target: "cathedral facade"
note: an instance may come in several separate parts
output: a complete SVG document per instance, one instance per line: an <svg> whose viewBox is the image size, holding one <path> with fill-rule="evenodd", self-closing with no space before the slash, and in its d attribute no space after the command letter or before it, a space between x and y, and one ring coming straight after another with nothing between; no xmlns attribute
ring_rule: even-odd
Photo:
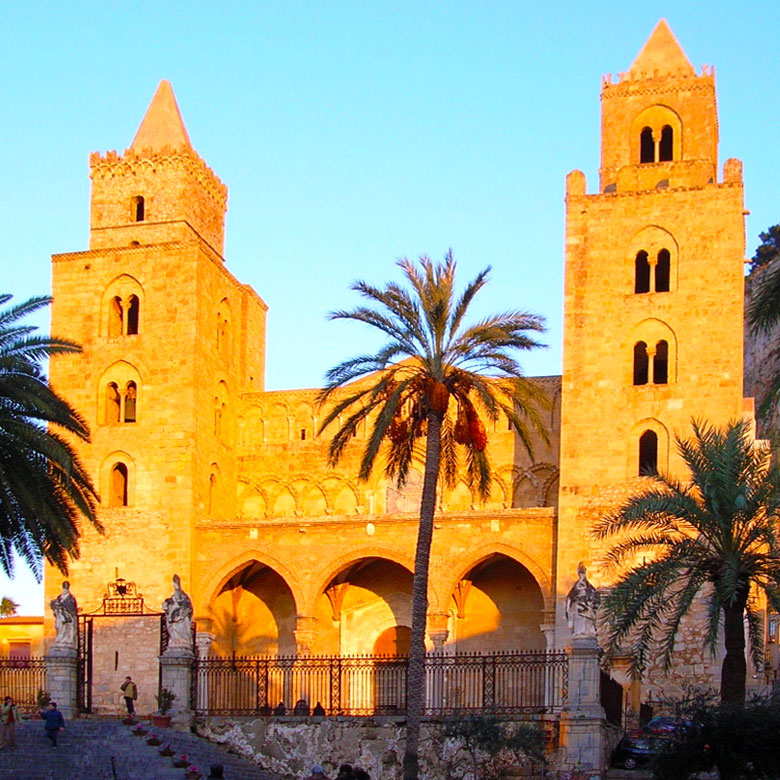
<svg viewBox="0 0 780 780"><path fill-rule="evenodd" d="M93 437L80 451L99 489L104 535L87 528L69 578L83 612L97 610L109 582L132 580L154 610L169 593L171 574L178 573L194 602L198 649L218 655L401 654L408 648L413 562L421 473L400 490L379 471L365 484L356 479L364 429L336 468L329 467L316 390L264 390L266 304L252 288L234 278L222 253L227 189L192 147L169 83L161 82L129 150L91 155L90 248L53 256L53 332L81 343L84 352L51 360L51 384L87 417ZM567 175L566 277L563 376L538 378L552 400L550 443L536 442L533 461L505 424L487 433L496 478L489 501L481 502L464 481L440 492L430 569L428 639L430 648L442 653L563 648L569 640L562 604L582 561L596 587L609 586L598 570L601 550L588 534L593 521L641 482L640 471L651 464L683 477L673 436L687 433L692 416L722 424L753 411L743 394L743 298L744 214L741 163L728 159L719 171L714 73L696 72L663 20L627 72L603 81L601 160L598 186L589 190L580 170ZM115 625L105 621L100 646L107 680L147 669L150 710L154 664ZM692 621L680 643L678 678L710 685L719 673ZM670 683L650 672L644 685L631 688L635 705ZM59 593L61 576L46 570L46 602ZM114 707L118 694L108 682L94 704Z"/></svg>

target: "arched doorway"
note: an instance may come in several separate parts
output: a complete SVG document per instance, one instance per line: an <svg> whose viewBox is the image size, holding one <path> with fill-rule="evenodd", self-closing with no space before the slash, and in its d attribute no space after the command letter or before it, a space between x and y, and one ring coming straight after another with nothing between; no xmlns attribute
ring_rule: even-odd
<svg viewBox="0 0 780 780"><path fill-rule="evenodd" d="M215 637L213 652L217 655L259 655L263 656L284 655L294 655L296 651L294 632L296 625L296 608L292 592L283 578L271 568L257 561L250 561L240 570L232 575L221 588L212 605Z"/></svg>
<svg viewBox="0 0 780 780"><path fill-rule="evenodd" d="M318 631L312 651L320 654L345 656L374 654L377 641L385 634L379 646L391 650L391 644L402 636L402 627L411 625L412 573L402 565L384 558L368 557L351 563L333 576L317 600L315 609Z"/></svg>
<svg viewBox="0 0 780 780"><path fill-rule="evenodd" d="M354 714L399 713L405 705L405 668L410 642L412 573L397 562L377 557L367 557L350 563L333 576L318 599L315 611L319 632L315 652L340 658L342 706Z"/></svg>
<svg viewBox="0 0 780 780"><path fill-rule="evenodd" d="M456 615L453 639L458 652L479 652L545 650L546 644L541 629L544 601L542 591L532 573L519 562L503 554L494 554L474 565L460 581L452 596L453 610Z"/></svg>
<svg viewBox="0 0 780 780"><path fill-rule="evenodd" d="M407 626L394 626L387 629L380 634L374 642L373 655L378 655L391 657L406 656L409 654L411 639L411 628Z"/></svg>

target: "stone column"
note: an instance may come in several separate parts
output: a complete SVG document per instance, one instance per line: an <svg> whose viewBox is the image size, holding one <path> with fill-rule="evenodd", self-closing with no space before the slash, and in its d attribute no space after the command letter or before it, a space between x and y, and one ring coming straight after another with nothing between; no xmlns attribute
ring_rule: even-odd
<svg viewBox="0 0 780 780"><path fill-rule="evenodd" d="M449 634L449 613L427 613L427 625L428 635L433 645L433 649L428 656L429 660L426 666L425 682L426 686L426 706L434 708L441 707L445 704L446 688L444 682L447 676L445 667L435 659L446 656L446 644Z"/></svg>
<svg viewBox="0 0 780 780"><path fill-rule="evenodd" d="M296 627L293 632L296 643L296 651L299 656L310 655L311 649L316 631L316 618L307 616L296 615Z"/></svg>
<svg viewBox="0 0 780 780"><path fill-rule="evenodd" d="M600 681L599 648L595 637L573 637L567 650L569 658L568 702L561 715L561 740L564 768L589 773L591 777L601 777L605 760L604 724L605 714L600 702Z"/></svg>
<svg viewBox="0 0 780 780"><path fill-rule="evenodd" d="M180 647L168 648L159 658L162 687L170 690L175 696L170 713L174 724L178 726L190 726L193 714L190 699L194 661L195 656L192 649Z"/></svg>
<svg viewBox="0 0 780 780"><path fill-rule="evenodd" d="M436 655L442 655L449 633L448 622L449 624L449 613L428 613L427 620L428 635L433 645L433 653Z"/></svg>
<svg viewBox="0 0 780 780"><path fill-rule="evenodd" d="M208 631L197 631L195 637L195 641L197 649L197 655L199 659L205 659L209 657L212 644L217 635Z"/></svg>
<svg viewBox="0 0 780 780"><path fill-rule="evenodd" d="M51 697L51 700L57 702L57 707L62 713L64 718L70 719L78 714L78 652L76 648L54 646L45 658L46 672L46 688Z"/></svg>

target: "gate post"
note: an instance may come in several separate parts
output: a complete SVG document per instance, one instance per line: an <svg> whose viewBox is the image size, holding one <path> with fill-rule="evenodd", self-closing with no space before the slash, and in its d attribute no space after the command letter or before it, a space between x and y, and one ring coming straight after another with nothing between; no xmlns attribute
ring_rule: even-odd
<svg viewBox="0 0 780 780"><path fill-rule="evenodd" d="M66 647L53 647L45 658L46 674L46 687L52 701L57 702L58 708L66 719L70 719L78 713L78 652L76 648Z"/></svg>
<svg viewBox="0 0 780 780"><path fill-rule="evenodd" d="M192 678L195 655L192 649L179 647L169 647L159 658L161 677L161 686L171 691L175 696L171 712L174 724L189 726L192 718L193 712L190 699Z"/></svg>
<svg viewBox="0 0 780 780"><path fill-rule="evenodd" d="M565 768L589 772L593 776L599 776L603 769L605 748L604 731L605 714L600 702L600 682L599 649L595 637L580 638L574 637L568 650L569 677L568 684L568 702L561 714L561 738Z"/></svg>

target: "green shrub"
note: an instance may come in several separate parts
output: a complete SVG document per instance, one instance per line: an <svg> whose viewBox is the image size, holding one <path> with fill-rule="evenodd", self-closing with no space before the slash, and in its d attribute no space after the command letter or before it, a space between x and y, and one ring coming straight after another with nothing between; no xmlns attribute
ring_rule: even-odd
<svg viewBox="0 0 780 780"><path fill-rule="evenodd" d="M664 751L656 757L652 765L655 780L686 780L701 772L709 772L717 769L720 780L768 780L780 777L780 702L769 699L755 699L743 707L703 705L687 713L692 725L669 741Z"/></svg>

